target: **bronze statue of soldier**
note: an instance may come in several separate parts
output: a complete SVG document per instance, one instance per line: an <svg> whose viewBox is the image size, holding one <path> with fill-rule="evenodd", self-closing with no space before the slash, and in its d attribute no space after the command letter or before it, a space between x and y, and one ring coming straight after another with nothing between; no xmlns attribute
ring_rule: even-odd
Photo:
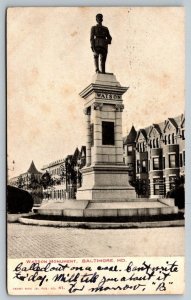
<svg viewBox="0 0 191 300"><path fill-rule="evenodd" d="M108 44L111 44L112 37L110 35L108 28L102 25L103 19L103 15L101 14L97 14L96 17L97 25L95 26L93 26L92 25L90 38L91 48L94 54L94 58L95 68L97 73L105 73L105 65L107 56L108 48ZM99 66L99 56L100 58L100 69Z"/></svg>

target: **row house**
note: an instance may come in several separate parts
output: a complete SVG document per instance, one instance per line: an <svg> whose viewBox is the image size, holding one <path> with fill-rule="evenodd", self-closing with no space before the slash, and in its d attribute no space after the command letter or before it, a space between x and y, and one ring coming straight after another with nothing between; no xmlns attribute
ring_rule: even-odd
<svg viewBox="0 0 191 300"><path fill-rule="evenodd" d="M62 175L62 167L65 162L65 159L61 159L50 162L49 164L44 165L41 169L43 173L43 178L49 175L52 180L52 184L50 184L45 188L43 189L44 199L61 199L65 198L65 183L61 175Z"/></svg>
<svg viewBox="0 0 191 300"><path fill-rule="evenodd" d="M183 114L174 118L170 118L158 124L152 124L151 126L138 130L135 135L135 128L133 126L129 134L124 141L124 161L126 165L132 164L134 167L130 172L130 179L133 180L138 179L146 187L144 196L157 197L161 196L162 197L166 195L169 191L173 189L178 178L184 177L185 169L185 118ZM132 129L134 133L132 137Z"/></svg>

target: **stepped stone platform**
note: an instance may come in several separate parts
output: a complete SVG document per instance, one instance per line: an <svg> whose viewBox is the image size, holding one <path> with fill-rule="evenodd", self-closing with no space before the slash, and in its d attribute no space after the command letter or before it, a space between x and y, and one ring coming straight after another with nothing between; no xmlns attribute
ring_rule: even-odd
<svg viewBox="0 0 191 300"><path fill-rule="evenodd" d="M158 199L136 198L138 199L126 200L124 199L116 201L112 199L112 201L108 200L96 201L80 200L69 199L62 201L56 202L50 201L44 204L37 208L33 208L33 212L37 213L40 215L58 216L75 217L86 217L117 217L121 216L125 217L132 216L146 216L178 214L178 208L174 204L174 199L169 198L167 199Z"/></svg>

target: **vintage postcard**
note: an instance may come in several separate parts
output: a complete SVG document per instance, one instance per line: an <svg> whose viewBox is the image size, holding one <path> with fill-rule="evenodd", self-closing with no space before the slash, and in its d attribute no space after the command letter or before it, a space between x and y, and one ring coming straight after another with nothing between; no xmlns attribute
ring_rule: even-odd
<svg viewBox="0 0 191 300"><path fill-rule="evenodd" d="M185 59L184 54L184 8L180 7L13 7L7 9L7 157L7 290L10 295L115 295L142 294L184 294L184 229L185 199L184 193L185 171L185 131L184 86Z"/></svg>

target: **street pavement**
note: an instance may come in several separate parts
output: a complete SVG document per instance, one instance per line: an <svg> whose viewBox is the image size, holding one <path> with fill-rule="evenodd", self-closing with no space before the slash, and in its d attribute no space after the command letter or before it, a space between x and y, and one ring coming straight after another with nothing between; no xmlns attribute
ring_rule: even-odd
<svg viewBox="0 0 191 300"><path fill-rule="evenodd" d="M184 255L184 227L151 228L129 229L90 229L68 228L59 228L40 226L25 225L17 223L9 223L7 230L7 249L9 258L46 258L87 257L130 256L180 256Z"/></svg>

